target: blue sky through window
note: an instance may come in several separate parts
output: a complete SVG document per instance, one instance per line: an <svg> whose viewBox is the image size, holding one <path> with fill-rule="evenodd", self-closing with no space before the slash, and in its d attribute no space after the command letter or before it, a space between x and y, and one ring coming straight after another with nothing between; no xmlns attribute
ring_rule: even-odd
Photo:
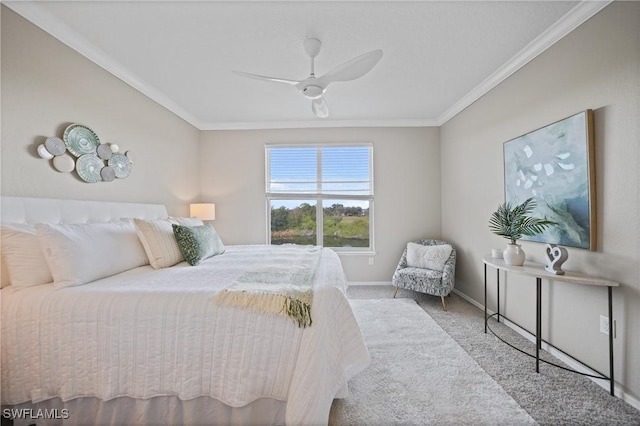
<svg viewBox="0 0 640 426"><path fill-rule="evenodd" d="M274 193L301 193L310 194L321 193L325 194L366 195L370 193L370 146L355 146L345 147L337 146L335 147L271 147L270 152L270 173L269 192ZM318 177L319 149L321 153L322 168Z"/></svg>
<svg viewBox="0 0 640 426"><path fill-rule="evenodd" d="M284 207L288 209L292 209L297 207L304 203L315 206L317 201L313 200L293 200L271 199L271 208L275 208ZM369 200L326 200L322 203L324 207L328 207L335 203L336 204L341 204L347 207L360 207L364 209L369 209Z"/></svg>

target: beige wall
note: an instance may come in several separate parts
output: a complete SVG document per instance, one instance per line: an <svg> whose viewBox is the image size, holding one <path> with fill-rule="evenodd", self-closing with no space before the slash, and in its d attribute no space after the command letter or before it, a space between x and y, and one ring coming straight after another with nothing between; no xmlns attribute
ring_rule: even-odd
<svg viewBox="0 0 640 426"><path fill-rule="evenodd" d="M2 110L1 151L1 190L3 195L12 195L59 198L164 203L172 214L188 214L188 201L197 198L199 190L198 169L199 131L123 82L50 36L2 5L2 44L1 93ZM36 148L48 136L61 136L67 124L80 123L93 129L103 142L115 142L123 149L135 152L137 159L129 178L91 184L83 182L74 174L59 173L51 166L51 162L37 157Z"/></svg>
<svg viewBox="0 0 640 426"><path fill-rule="evenodd" d="M593 109L595 118L598 243L598 251L570 249L565 269L579 271L619 281L622 286L614 291L614 316L617 326L615 345L616 380L633 399L640 400L640 195L638 166L640 162L640 2L615 2L559 42L441 128L442 160L442 228L444 236L460 247L456 288L481 303L483 299L483 273L481 257L493 248L504 247L506 240L491 234L487 227L489 214L504 200L502 142L585 109ZM607 336L599 333L599 316L607 313L606 289L558 283L543 288L544 299L543 330L552 342L602 371L608 372ZM535 281L509 274L506 292L506 314L534 331ZM524 242L523 247L530 259L543 262L544 245ZM495 306L494 286L490 285L490 308ZM491 271L490 278L495 283L495 272Z"/></svg>
<svg viewBox="0 0 640 426"><path fill-rule="evenodd" d="M257 131L208 131L201 134L201 172L202 200L216 202L216 228L225 242L232 244L257 244L266 242L267 230L265 191L265 160L264 147L266 143L293 143L372 142L374 147L375 215L375 248L374 265L368 265L369 256L352 254L340 255L349 281L390 281L404 246L408 240L427 236L440 237L440 165L439 130L434 128L346 128L342 129L300 129Z"/></svg>

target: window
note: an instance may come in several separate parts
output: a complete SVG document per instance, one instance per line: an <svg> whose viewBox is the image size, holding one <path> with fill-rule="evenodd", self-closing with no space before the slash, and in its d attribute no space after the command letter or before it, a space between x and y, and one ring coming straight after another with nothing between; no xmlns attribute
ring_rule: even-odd
<svg viewBox="0 0 640 426"><path fill-rule="evenodd" d="M368 144L346 145L266 145L266 188L268 216L270 225L268 238L270 244L281 244L290 243L319 245L338 249L342 251L373 250L373 197L372 146Z"/></svg>

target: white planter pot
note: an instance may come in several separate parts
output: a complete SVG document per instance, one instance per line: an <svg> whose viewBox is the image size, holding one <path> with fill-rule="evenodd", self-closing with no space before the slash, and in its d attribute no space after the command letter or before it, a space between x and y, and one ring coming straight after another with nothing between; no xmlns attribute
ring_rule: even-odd
<svg viewBox="0 0 640 426"><path fill-rule="evenodd" d="M525 253L519 244L508 244L506 249L505 247L503 253L503 257L506 264L514 266L522 266L525 260Z"/></svg>

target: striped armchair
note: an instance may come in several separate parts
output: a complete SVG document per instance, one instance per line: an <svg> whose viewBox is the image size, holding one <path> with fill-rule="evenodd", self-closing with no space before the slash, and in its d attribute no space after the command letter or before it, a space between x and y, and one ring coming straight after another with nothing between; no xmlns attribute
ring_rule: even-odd
<svg viewBox="0 0 640 426"><path fill-rule="evenodd" d="M398 289L402 288L441 297L441 302L444 310L446 311L446 303L444 297L450 294L455 285L455 274L456 252L455 248L449 243L445 241L433 239L421 239L412 241L414 243L428 246L449 244L452 248L451 253L446 261L442 272L430 269L413 267L408 266L407 261L407 249L405 248L401 258L392 278L392 283L396 288L394 294L395 299Z"/></svg>

